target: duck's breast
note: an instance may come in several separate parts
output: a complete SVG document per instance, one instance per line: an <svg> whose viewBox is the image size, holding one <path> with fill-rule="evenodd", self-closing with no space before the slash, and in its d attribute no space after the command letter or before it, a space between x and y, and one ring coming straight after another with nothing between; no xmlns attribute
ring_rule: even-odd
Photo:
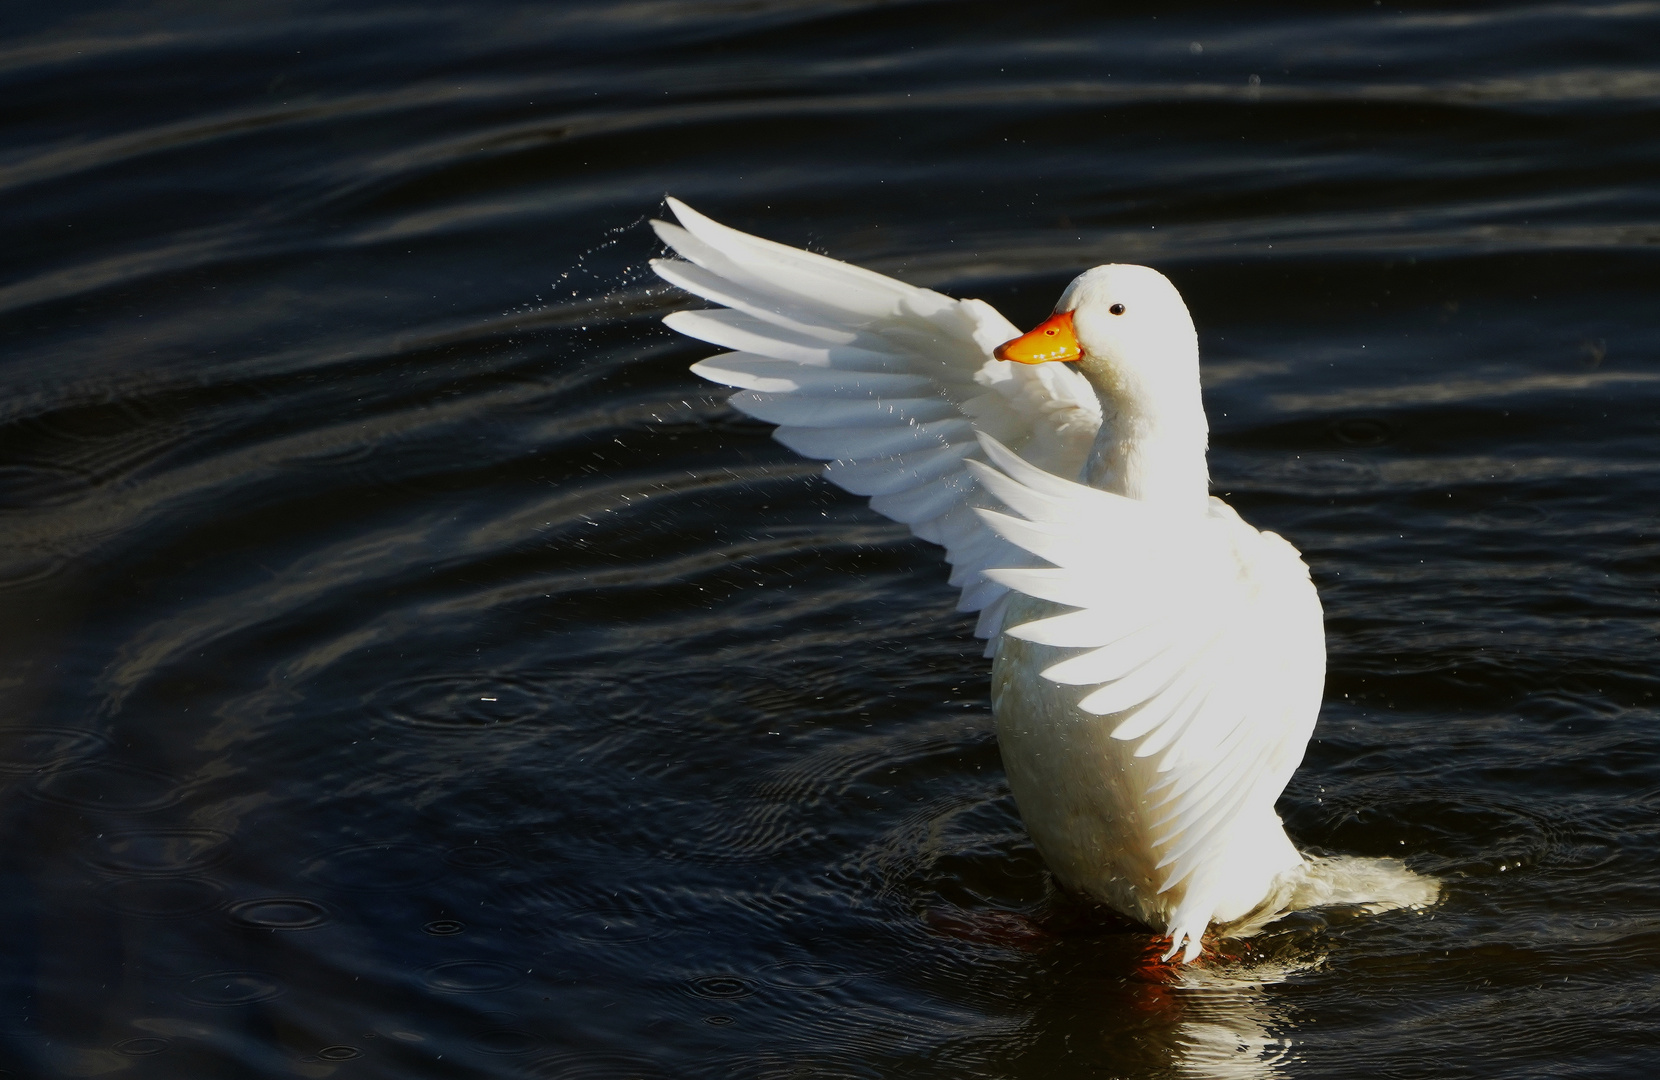
<svg viewBox="0 0 1660 1080"><path fill-rule="evenodd" d="M1122 716L1090 714L1077 704L1093 688L1062 685L1043 677L1042 670L1074 652L1020 640L1003 634L999 640L993 668L992 703L1005 770L1024 823L1049 867L1063 886L1092 897L1162 931L1174 897L1157 893L1162 878L1148 791L1157 778L1156 759L1134 757L1135 743L1111 738ZM1004 624L1014 626L1068 610L1046 601L1016 595Z"/></svg>

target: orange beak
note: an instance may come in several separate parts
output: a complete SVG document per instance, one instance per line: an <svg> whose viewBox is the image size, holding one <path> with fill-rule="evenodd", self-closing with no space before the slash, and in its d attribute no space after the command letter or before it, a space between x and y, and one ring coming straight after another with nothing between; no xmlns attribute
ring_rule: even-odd
<svg viewBox="0 0 1660 1080"><path fill-rule="evenodd" d="M1075 361L1081 358L1082 352L1074 331L1072 311L1056 314L1024 335L1006 342L994 350L995 357L1000 360L1032 364L1054 361Z"/></svg>

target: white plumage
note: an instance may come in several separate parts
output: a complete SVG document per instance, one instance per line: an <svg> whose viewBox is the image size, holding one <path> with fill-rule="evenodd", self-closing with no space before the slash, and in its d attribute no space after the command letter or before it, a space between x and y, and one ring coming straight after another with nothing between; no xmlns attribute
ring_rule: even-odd
<svg viewBox="0 0 1660 1080"><path fill-rule="evenodd" d="M1058 879L1171 936L1170 954L1193 960L1209 924L1249 928L1306 898L1383 908L1428 902L1435 888L1393 863L1368 876L1346 869L1343 887L1310 886L1311 869L1285 835L1273 806L1302 757L1321 703L1325 658L1321 607L1300 555L1280 536L1255 530L1208 490L1196 333L1175 287L1145 267L1104 266L1080 276L1062 297L1057 318L1024 337L1046 347L1075 334L1070 362L1003 362L992 353L1020 333L987 303L950 297L729 229L670 199L680 225L653 222L661 239L685 259L654 262L660 277L725 309L677 312L664 319L675 330L730 350L692 366L706 379L737 388L732 407L777 426L774 438L805 456L827 460L826 476L925 539L944 546L963 611L980 612L976 633L988 639L1000 747L1021 816Z"/></svg>

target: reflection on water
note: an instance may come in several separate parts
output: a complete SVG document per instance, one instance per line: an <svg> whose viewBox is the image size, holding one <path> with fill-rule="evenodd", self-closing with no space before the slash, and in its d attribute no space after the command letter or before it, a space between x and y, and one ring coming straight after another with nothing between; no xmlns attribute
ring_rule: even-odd
<svg viewBox="0 0 1660 1080"><path fill-rule="evenodd" d="M94 1L0 13L4 259L0 271L0 986L0 1068L14 1075L749 1078L1286 1076L1643 1074L1652 1056L1660 913L1655 631L1656 271L1660 10L1647 3L1339 10L806 0L324 5L278 0L230 8ZM825 483L685 371L704 351L658 325L681 298L650 279L648 218L669 190L736 226L989 302L1029 326L1080 267L1106 260L1153 262L1181 286L1201 330L1217 492L1306 552L1326 606L1332 662L1322 726L1280 809L1295 840L1323 855L1399 860L1444 888L1426 911L1300 911L1192 971L1148 967L1145 933L1057 896L1017 820L990 731L985 667L933 550Z"/></svg>
<svg viewBox="0 0 1660 1080"><path fill-rule="evenodd" d="M1162 949L1142 935L1103 931L1103 913L1071 910L1064 903L1041 923L1012 926L1006 920L982 922L972 931L983 941L1034 952L1045 959L1047 977L1041 1004L1030 1013L1022 1029L998 1034L995 1049L982 1044L979 1057L959 1056L954 1063L976 1074L1016 1071L1029 1076L1059 1069L1081 1076L1177 1076L1200 1078L1275 1078L1299 1075L1302 1014L1297 999L1321 979L1328 959L1318 914L1297 915L1256 938L1212 941L1194 966L1171 965L1157 959Z"/></svg>
<svg viewBox="0 0 1660 1080"><path fill-rule="evenodd" d="M1178 1075L1202 1080L1257 1080L1294 1075L1288 1068L1295 1060L1294 1017L1289 1009L1273 999L1268 988L1298 972L1314 969L1316 961L1293 967L1280 964L1241 965L1237 967L1195 967L1179 973L1173 989L1182 1017L1173 1027L1173 1060Z"/></svg>

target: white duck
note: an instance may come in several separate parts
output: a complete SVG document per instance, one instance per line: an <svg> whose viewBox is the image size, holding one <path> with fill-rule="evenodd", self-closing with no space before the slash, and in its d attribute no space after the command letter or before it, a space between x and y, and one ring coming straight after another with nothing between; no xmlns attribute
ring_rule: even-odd
<svg viewBox="0 0 1660 1080"><path fill-rule="evenodd" d="M1096 266L1070 283L1051 318L1025 336L982 300L961 300L726 228L670 198L679 225L653 222L659 237L685 259L653 262L660 277L725 309L675 312L663 321L682 333L731 350L692 366L702 377L739 389L729 404L752 417L779 424L773 437L805 456L828 460L827 477L946 551L964 611L974 611L993 658L993 709L1008 779L1030 835L1058 880L1170 936L1169 956L1194 959L1207 926L1253 927L1292 906L1339 901L1393 907L1434 897L1424 881L1402 890L1352 880L1320 886L1283 829L1274 804L1302 757L1323 697L1325 654L1321 606L1300 554L1279 535L1257 531L1209 491L1195 326L1176 288L1155 270L1133 265ZM1396 885L1412 876L1393 863Z"/></svg>

